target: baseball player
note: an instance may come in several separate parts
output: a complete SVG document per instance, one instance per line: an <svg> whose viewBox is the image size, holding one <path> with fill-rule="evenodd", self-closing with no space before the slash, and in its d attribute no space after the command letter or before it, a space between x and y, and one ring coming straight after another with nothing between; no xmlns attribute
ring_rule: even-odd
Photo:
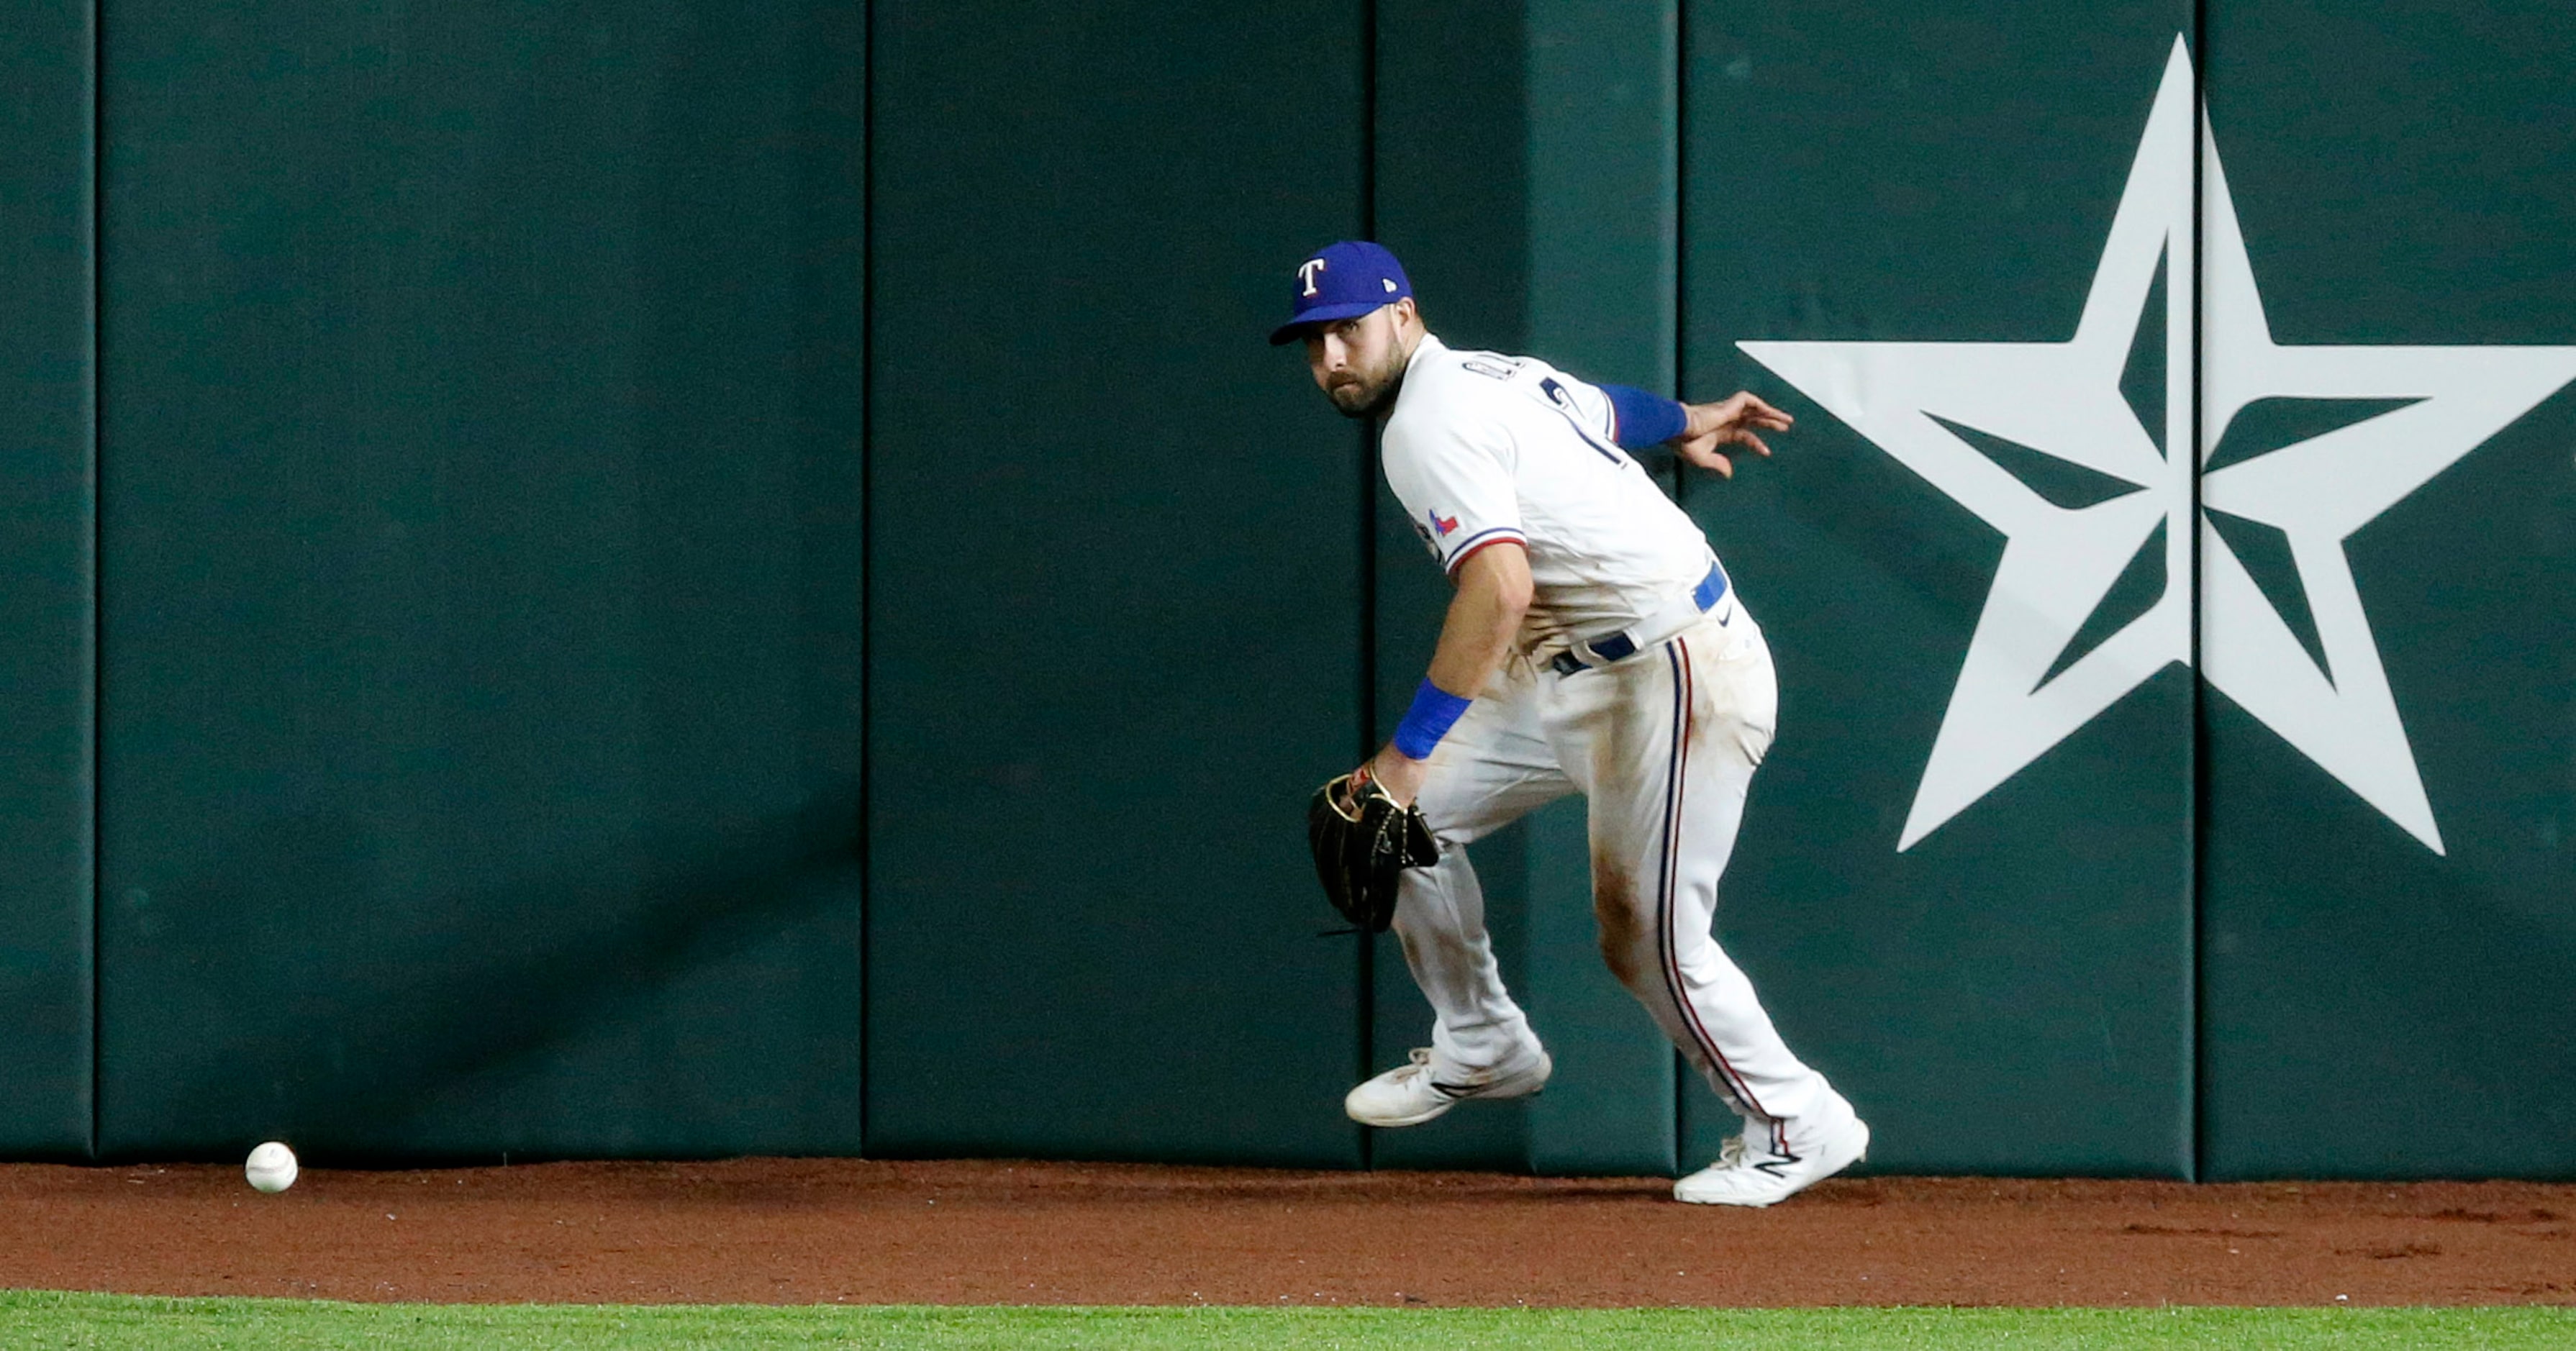
<svg viewBox="0 0 2576 1351"><path fill-rule="evenodd" d="M1777 698L1771 655L1704 535L1626 451L1666 442L1691 463L1731 476L1730 443L1767 456L1759 431L1787 429L1791 418L1749 393L1690 407L1637 389L1589 384L1533 358L1452 350L1426 331L1405 272L1384 247L1346 240L1303 260L1294 271L1294 310L1271 343L1303 342L1313 379L1345 417L1382 419L1383 471L1418 534L1456 586L1432 663L1392 740L1353 775L1422 810L1438 848L1438 863L1402 872L1392 920L1413 976L1435 1011L1432 1045L1348 1093L1348 1115L1372 1127L1419 1125L1465 1100L1535 1094L1551 1075L1551 1057L1502 983L1465 846L1542 805L1576 791L1587 798L1595 915L1605 962L1746 1124L1713 1165L1677 1181L1683 1202L1768 1206L1863 1158L1870 1132L1849 1103L1784 1044L1745 977L1711 936L1713 911L1753 774L1773 738Z"/></svg>

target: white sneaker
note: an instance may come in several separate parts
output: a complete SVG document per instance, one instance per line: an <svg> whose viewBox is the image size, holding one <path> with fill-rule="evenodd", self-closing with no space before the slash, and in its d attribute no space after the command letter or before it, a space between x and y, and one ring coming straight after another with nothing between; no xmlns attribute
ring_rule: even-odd
<svg viewBox="0 0 2576 1351"><path fill-rule="evenodd" d="M1674 1194L1677 1201L1765 1208L1865 1158L1870 1133L1866 1125L1845 1106L1837 1124L1806 1139L1791 1141L1787 1152L1770 1147L1774 1132L1748 1127L1745 1134L1727 1139L1717 1163L1676 1181Z"/></svg>
<svg viewBox="0 0 2576 1351"><path fill-rule="evenodd" d="M1539 1093L1552 1072L1552 1059L1544 1049L1535 1048L1527 1055L1492 1070L1470 1073L1445 1064L1434 1066L1430 1048L1416 1048L1410 1054L1409 1063L1379 1074L1356 1086L1345 1097L1345 1111L1353 1120L1373 1127L1400 1127L1420 1124L1440 1116L1460 1101L1476 1098L1508 1098Z"/></svg>

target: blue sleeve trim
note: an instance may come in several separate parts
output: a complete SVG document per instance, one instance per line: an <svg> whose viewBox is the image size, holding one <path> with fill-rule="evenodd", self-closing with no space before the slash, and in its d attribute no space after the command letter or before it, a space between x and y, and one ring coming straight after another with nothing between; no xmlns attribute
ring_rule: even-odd
<svg viewBox="0 0 2576 1351"><path fill-rule="evenodd" d="M1606 394L1614 411L1616 442L1622 449L1633 450L1658 445L1681 434L1687 428L1687 414L1680 403L1639 388L1615 384L1603 384L1598 387Z"/></svg>
<svg viewBox="0 0 2576 1351"><path fill-rule="evenodd" d="M1411 704L1392 738L1393 747L1410 760L1427 760L1440 741L1469 707L1472 700L1443 691L1426 676L1419 684Z"/></svg>
<svg viewBox="0 0 2576 1351"><path fill-rule="evenodd" d="M1471 552L1498 537L1521 542L1526 548L1526 538L1523 532L1516 527L1496 526L1479 532L1460 542L1443 561L1444 570L1453 572L1459 563Z"/></svg>

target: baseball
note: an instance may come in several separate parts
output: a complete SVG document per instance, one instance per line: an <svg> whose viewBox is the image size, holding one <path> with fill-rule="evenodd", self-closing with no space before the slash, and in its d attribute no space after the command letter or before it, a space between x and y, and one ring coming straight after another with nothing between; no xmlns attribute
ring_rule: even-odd
<svg viewBox="0 0 2576 1351"><path fill-rule="evenodd" d="M298 1164L293 1152L285 1143L270 1141L259 1145L251 1151L245 1165L246 1179L253 1188L263 1193L280 1193L292 1186L298 1176Z"/></svg>

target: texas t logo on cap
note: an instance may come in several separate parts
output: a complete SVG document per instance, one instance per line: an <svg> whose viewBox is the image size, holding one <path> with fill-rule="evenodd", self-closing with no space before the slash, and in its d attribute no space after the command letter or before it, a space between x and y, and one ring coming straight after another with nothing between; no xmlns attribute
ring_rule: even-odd
<svg viewBox="0 0 2576 1351"><path fill-rule="evenodd" d="M1373 242L1342 240L1305 259L1296 269L1297 283L1291 317L1271 334L1271 344L1280 345L1303 338L1305 327L1359 316L1413 295L1409 280L1391 252Z"/></svg>

